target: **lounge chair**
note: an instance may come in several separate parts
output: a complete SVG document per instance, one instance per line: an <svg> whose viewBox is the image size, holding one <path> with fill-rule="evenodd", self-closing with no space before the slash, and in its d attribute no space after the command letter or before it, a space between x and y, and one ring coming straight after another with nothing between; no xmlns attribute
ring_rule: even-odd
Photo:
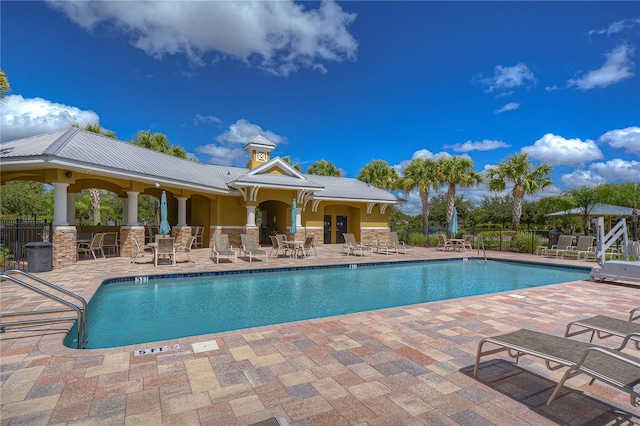
<svg viewBox="0 0 640 426"><path fill-rule="evenodd" d="M163 257L168 256L173 266L176 264L175 239L172 237L166 237L162 238L157 238L157 247L155 247L154 258L154 264L157 268L158 263L158 259L161 255Z"/></svg>
<svg viewBox="0 0 640 426"><path fill-rule="evenodd" d="M226 234L214 234L213 243L214 241L211 251L211 258L215 258L218 265L220 256L225 256L231 259L232 262L236 263L237 259L236 253L233 249L229 244L228 235Z"/></svg>
<svg viewBox="0 0 640 426"><path fill-rule="evenodd" d="M195 244L196 238L195 236L190 236L184 245L181 245L176 248L176 253L180 252L181 253L186 253L187 255L188 261L191 262L190 254L192 249Z"/></svg>
<svg viewBox="0 0 640 426"><path fill-rule="evenodd" d="M289 249L289 248L288 244L284 243L283 240L274 235L270 235L269 237L272 243L272 248L270 252L269 251L269 256L274 255L272 256L277 257L280 251L282 250L284 255L286 256ZM275 254L272 253L275 251Z"/></svg>
<svg viewBox="0 0 640 426"><path fill-rule="evenodd" d="M364 256L364 251L371 251L371 247L357 243L354 235L350 233L343 233L345 241L345 247L347 255L354 254L355 256L356 251L360 251L360 256Z"/></svg>
<svg viewBox="0 0 640 426"><path fill-rule="evenodd" d="M635 389L640 383L640 359L621 351L635 335L626 336L620 348L615 349L607 348L589 343L525 329L521 329L511 333L482 339L478 346L473 377L477 377L481 356L507 351L509 356L518 360L520 356L529 355L543 359L548 369L553 370L564 367L568 368L547 402L547 406L553 402L566 380L580 374L584 374L592 378L590 385L594 380L599 380L630 395L631 406L640 406L640 391ZM491 344L499 347L483 351L484 344Z"/></svg>
<svg viewBox="0 0 640 426"><path fill-rule="evenodd" d="M561 258L568 257L574 257L579 260L581 256L584 256L586 260L587 253L593 252L593 243L596 237L592 236L586 236L582 235L584 236L579 236L576 246L573 246L565 250L560 251Z"/></svg>
<svg viewBox="0 0 640 426"><path fill-rule="evenodd" d="M557 257L563 251L571 249L573 241L573 236L569 235L562 235L558 237L558 244L553 245L549 248L543 250L542 253L543 256L553 256Z"/></svg>
<svg viewBox="0 0 640 426"><path fill-rule="evenodd" d="M397 232L390 232L389 235L389 243L396 253L400 254L400 250L402 250L403 254L407 254L408 249L413 251L414 247L405 245L404 241L399 240Z"/></svg>
<svg viewBox="0 0 640 426"><path fill-rule="evenodd" d="M635 341L636 348L640 350L640 323L633 322L634 314L634 310L632 310L628 321L601 315L596 316L574 321L568 324L565 331L565 337L570 337L585 333L591 332L590 343L596 335L600 339L604 339L613 336L624 338L630 335L637 334L638 336L631 339ZM579 330L571 332L572 327L580 328Z"/></svg>
<svg viewBox="0 0 640 426"><path fill-rule="evenodd" d="M268 251L260 249L257 245L254 237L246 234L241 234L241 239L242 245L240 250L240 254L248 255L250 263L252 262L252 257L255 256L264 255L266 261L268 262Z"/></svg>
<svg viewBox="0 0 640 426"><path fill-rule="evenodd" d="M145 249L140 246L136 238L133 239L134 243L134 252L131 258L131 263L136 263L139 258L141 258L145 257Z"/></svg>
<svg viewBox="0 0 640 426"><path fill-rule="evenodd" d="M85 255L85 259L87 254L91 254L95 260L97 258L96 253L98 253L100 257L105 257L104 251L102 246L105 233L95 233L92 238L90 243L82 242L78 243L77 248L77 255L79 259L81 253Z"/></svg>

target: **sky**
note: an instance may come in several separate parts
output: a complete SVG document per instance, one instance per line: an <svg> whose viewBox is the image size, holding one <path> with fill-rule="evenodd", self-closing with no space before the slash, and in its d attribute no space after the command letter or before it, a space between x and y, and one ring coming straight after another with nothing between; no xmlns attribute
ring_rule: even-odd
<svg viewBox="0 0 640 426"><path fill-rule="evenodd" d="M278 145L271 156L289 156L305 170L316 160L331 160L346 177L357 177L362 167L379 158L400 170L415 157L469 156L479 173L517 153L526 152L534 166L544 162L553 165L553 185L528 200L557 195L570 188L625 181L640 183L640 2L472 2L392 1L298 2L284 0L272 2L192 1L135 2L1 1L0 64L12 87L0 108L0 138L3 142L72 126L98 123L126 142L143 130L164 133L172 144L179 145L203 163L244 167L248 158L242 146L258 134ZM476 203L489 194L484 185L457 192ZM410 194L403 210L412 215L420 212L418 194Z"/></svg>

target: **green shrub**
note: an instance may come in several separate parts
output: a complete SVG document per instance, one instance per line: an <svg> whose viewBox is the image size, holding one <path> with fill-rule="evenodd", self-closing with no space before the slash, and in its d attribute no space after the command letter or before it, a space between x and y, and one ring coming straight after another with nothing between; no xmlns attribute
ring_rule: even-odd
<svg viewBox="0 0 640 426"><path fill-rule="evenodd" d="M515 237L514 247L520 252L525 253L532 253L541 243L539 237L530 233L518 232Z"/></svg>
<svg viewBox="0 0 640 426"><path fill-rule="evenodd" d="M427 238L424 234L420 233L411 233L410 235L410 239L409 243L412 245L421 246L425 246L427 241Z"/></svg>

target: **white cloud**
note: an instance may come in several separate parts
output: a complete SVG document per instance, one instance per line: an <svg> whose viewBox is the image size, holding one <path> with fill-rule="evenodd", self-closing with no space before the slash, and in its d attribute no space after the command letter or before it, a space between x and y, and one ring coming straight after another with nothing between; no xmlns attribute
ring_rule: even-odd
<svg viewBox="0 0 640 426"><path fill-rule="evenodd" d="M1 138L2 142L58 130L70 127L75 123L83 126L89 124L99 124L99 117L95 112L82 110L76 107L61 104L40 98L24 98L20 95L9 95L3 101L2 108L0 108L0 118Z"/></svg>
<svg viewBox="0 0 640 426"><path fill-rule="evenodd" d="M589 171L597 174L608 181L617 181L622 180L627 181L640 182L640 162L633 160L632 161L616 158L605 162L592 163L589 167Z"/></svg>
<svg viewBox="0 0 640 426"><path fill-rule="evenodd" d="M216 137L216 143L196 147L195 153L210 157L204 162L212 164L232 166L233 165L243 166L246 161L246 153L242 147L248 142L256 136L260 135L277 145L287 143L287 138L277 134L269 130L263 130L261 126L251 123L244 119L239 119L236 123L232 124L226 131Z"/></svg>
<svg viewBox="0 0 640 426"><path fill-rule="evenodd" d="M604 178L596 173L586 170L576 170L569 174L563 174L561 177L561 181L569 188L590 187L594 187L607 181Z"/></svg>
<svg viewBox="0 0 640 426"><path fill-rule="evenodd" d="M636 18L632 19L625 19L611 23L609 27L597 30L592 30L587 33L589 37L594 34L599 35L605 35L609 36L620 33L637 25L640 25L640 18Z"/></svg>
<svg viewBox="0 0 640 426"><path fill-rule="evenodd" d="M315 9L307 9L304 5L289 0L277 1L234 2L230 1L164 1L136 2L112 1L90 2L49 1L50 5L64 13L73 21L88 31L97 31L106 27L122 32L131 38L132 45L142 50L149 56L160 58L166 55L183 54L194 64L200 65L230 58L277 75L285 76L302 68L307 68L327 72L323 64L329 61L338 62L356 59L357 42L346 28L354 22L356 15L344 12L333 0L325 0ZM218 56L206 58L209 53Z"/></svg>
<svg viewBox="0 0 640 426"><path fill-rule="evenodd" d="M599 140L607 143L614 148L624 148L626 152L633 153L640 156L640 127L632 126L622 129L618 129L607 132L601 136Z"/></svg>
<svg viewBox="0 0 640 426"><path fill-rule="evenodd" d="M617 83L625 79L633 76L632 68L635 67L629 56L633 56L634 48L626 45L621 45L605 55L606 59L605 63L601 68L588 72L585 76L575 79L568 80L569 87L576 86L580 89L587 90L600 87L601 88Z"/></svg>
<svg viewBox="0 0 640 426"><path fill-rule="evenodd" d="M566 139L560 136L548 133L535 142L533 146L527 146L522 148L522 152L529 154L532 158L555 165L570 164L577 164L597 160L603 158L603 155L595 142L591 140L583 141L579 139Z"/></svg>
<svg viewBox="0 0 640 426"><path fill-rule="evenodd" d="M456 152L486 151L489 151L501 148L507 148L511 146L502 141L486 139L482 141L472 141L470 140L462 144L458 143L450 146L445 144L444 149L452 149Z"/></svg>
<svg viewBox="0 0 640 426"><path fill-rule="evenodd" d="M508 95L512 94L511 89L523 86L529 83L534 84L536 80L532 71L523 63L518 64L510 67L507 66L497 65L494 70L494 75L491 77L476 76L475 80L483 84L488 86L487 92L490 93L496 92L503 95Z"/></svg>
<svg viewBox="0 0 640 426"><path fill-rule="evenodd" d="M520 103L511 102L506 104L502 107L494 112L496 114L500 114L504 112L515 110L519 109L520 105Z"/></svg>
<svg viewBox="0 0 640 426"><path fill-rule="evenodd" d="M194 124L197 125L202 124L213 123L222 124L222 120L215 116L204 116L200 114L196 114L194 117Z"/></svg>

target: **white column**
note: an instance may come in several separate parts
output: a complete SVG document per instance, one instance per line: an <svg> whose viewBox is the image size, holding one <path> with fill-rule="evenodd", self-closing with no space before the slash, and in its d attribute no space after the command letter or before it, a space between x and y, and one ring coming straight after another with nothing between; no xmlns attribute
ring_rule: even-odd
<svg viewBox="0 0 640 426"><path fill-rule="evenodd" d="M178 222L176 226L178 227L182 227L187 225L186 220L186 209L187 197L176 197L178 202Z"/></svg>
<svg viewBox="0 0 640 426"><path fill-rule="evenodd" d="M298 208L296 212L296 227L299 228L302 226L301 223L301 209Z"/></svg>
<svg viewBox="0 0 640 426"><path fill-rule="evenodd" d="M127 221L126 226L138 226L138 198L139 192L135 191L127 191L128 200L127 217Z"/></svg>
<svg viewBox="0 0 640 426"><path fill-rule="evenodd" d="M255 217L255 206L247 206L247 221L246 226L254 227L256 226Z"/></svg>
<svg viewBox="0 0 640 426"><path fill-rule="evenodd" d="M54 214L53 225L68 225L67 218L67 189L70 183L60 182L52 182L52 186L54 187Z"/></svg>
<svg viewBox="0 0 640 426"><path fill-rule="evenodd" d="M75 225L75 215L76 211L75 204L75 198L76 194L74 193L67 193L67 223L71 225Z"/></svg>
<svg viewBox="0 0 640 426"><path fill-rule="evenodd" d="M128 198L122 198L122 207L123 205L122 214L122 224L125 225L128 223Z"/></svg>

